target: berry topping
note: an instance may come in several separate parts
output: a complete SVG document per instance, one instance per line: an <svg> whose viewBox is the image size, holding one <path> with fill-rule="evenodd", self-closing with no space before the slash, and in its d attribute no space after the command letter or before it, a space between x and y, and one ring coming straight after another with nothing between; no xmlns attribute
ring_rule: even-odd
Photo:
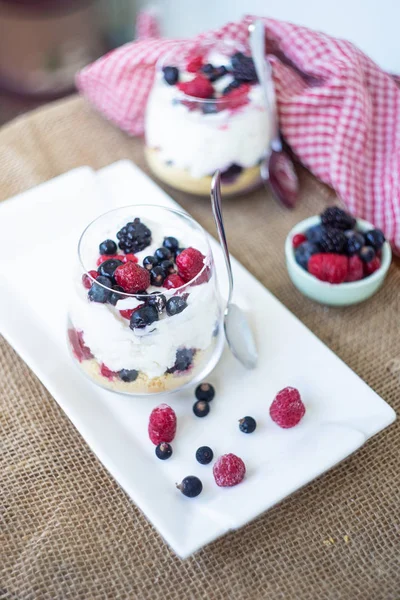
<svg viewBox="0 0 400 600"><path fill-rule="evenodd" d="M195 350L193 349L182 348L177 350L175 362L173 367L167 369L167 373L183 372L189 369L192 364L192 361L195 354Z"/></svg>
<svg viewBox="0 0 400 600"><path fill-rule="evenodd" d="M180 275L176 274L172 274L167 276L167 277L164 281L163 287L167 289L173 289L178 288L184 285L185 285L185 281L182 279Z"/></svg>
<svg viewBox="0 0 400 600"><path fill-rule="evenodd" d="M255 431L257 424L254 418L250 416L245 416L245 417L239 420L239 427L240 431L244 433L249 434Z"/></svg>
<svg viewBox="0 0 400 600"><path fill-rule="evenodd" d="M318 245L309 241L302 243L295 251L295 260L303 269L307 270L309 261L312 255L320 252L320 249Z"/></svg>
<svg viewBox="0 0 400 600"><path fill-rule="evenodd" d="M241 52L236 52L231 58L231 63L233 71L235 78L242 81L253 82L259 81L258 80L253 60L251 57L246 56Z"/></svg>
<svg viewBox="0 0 400 600"><path fill-rule="evenodd" d="M381 261L377 256L370 261L364 264L364 272L365 276L369 276L370 275L379 269L381 265Z"/></svg>
<svg viewBox="0 0 400 600"><path fill-rule="evenodd" d="M202 383L197 386L195 391L195 395L198 400L206 401L208 402L212 401L215 395L215 390L213 386L211 384L207 383Z"/></svg>
<svg viewBox="0 0 400 600"><path fill-rule="evenodd" d="M82 275L82 282L84 286L86 289L90 289L93 283L93 279L97 279L98 275L98 272L94 270L90 270L87 275L86 273Z"/></svg>
<svg viewBox="0 0 400 600"><path fill-rule="evenodd" d="M302 244L303 242L307 241L307 237L303 234L300 233L293 236L292 243L293 247L296 248Z"/></svg>
<svg viewBox="0 0 400 600"><path fill-rule="evenodd" d="M373 247L377 252L381 249L385 241L385 237L382 231L378 229L373 229L364 234L365 240L366 245Z"/></svg>
<svg viewBox="0 0 400 600"><path fill-rule="evenodd" d="M195 476L186 476L179 485L176 485L177 489L179 489L183 495L192 498L198 496L201 492L203 488L202 482Z"/></svg>
<svg viewBox="0 0 400 600"><path fill-rule="evenodd" d="M136 293L142 290L146 290L150 283L150 276L147 270L135 263L130 261L117 267L114 273L114 277L117 284L121 286L126 293Z"/></svg>
<svg viewBox="0 0 400 600"><path fill-rule="evenodd" d="M110 297L111 293L110 289L105 288L112 288L112 282L110 278L103 276L98 276L98 277L91 287L88 293L88 297L90 301L100 303L106 303Z"/></svg>
<svg viewBox="0 0 400 600"><path fill-rule="evenodd" d="M137 263L138 262L138 258L133 254L128 254L124 255L117 255L116 258L120 260L124 263L130 261Z"/></svg>
<svg viewBox="0 0 400 600"><path fill-rule="evenodd" d="M160 267L168 274L171 274L176 272L174 264L172 261L173 260L164 260L160 263Z"/></svg>
<svg viewBox="0 0 400 600"><path fill-rule="evenodd" d="M197 449L196 454L196 460L201 464L205 465L210 463L213 459L214 454L211 448L207 446L202 446Z"/></svg>
<svg viewBox="0 0 400 600"><path fill-rule="evenodd" d="M213 86L207 78L200 74L195 76L192 80L185 82L179 83L177 87L184 93L189 96L197 98L205 99L213 97L214 90Z"/></svg>
<svg viewBox="0 0 400 600"><path fill-rule="evenodd" d="M356 224L356 220L350 215L339 207L334 206L332 207L328 207L321 215L321 221L323 225L336 228L343 230L352 229Z"/></svg>
<svg viewBox="0 0 400 600"><path fill-rule="evenodd" d="M323 226L319 224L320 225L315 225L309 228L305 233L307 240L315 244L318 244L322 234L324 230Z"/></svg>
<svg viewBox="0 0 400 600"><path fill-rule="evenodd" d="M116 306L117 302L124 297L124 296L117 292L121 292L123 293L124 291L122 287L117 285L113 285L112 287L113 291L110 295L109 300L108 300L111 305Z"/></svg>
<svg viewBox="0 0 400 600"><path fill-rule="evenodd" d="M117 267L123 264L122 261L112 258L110 258L102 263L99 267L98 270L98 274L105 277L108 277L113 280L114 278L114 274Z"/></svg>
<svg viewBox="0 0 400 600"><path fill-rule="evenodd" d="M179 254L176 259L176 263L179 271L179 274L185 282L188 282L196 277L204 267L204 261L205 257L200 251L194 248L190 247Z"/></svg>
<svg viewBox="0 0 400 600"><path fill-rule="evenodd" d="M357 281L362 279L364 274L363 263L357 254L348 258L348 273L345 281L350 282Z"/></svg>
<svg viewBox="0 0 400 600"><path fill-rule="evenodd" d="M71 328L68 331L68 335L72 350L75 357L79 362L93 358L93 356L89 348L85 345L83 337L83 332Z"/></svg>
<svg viewBox="0 0 400 600"><path fill-rule="evenodd" d="M133 382L137 379L138 375L139 374L137 370L131 369L132 370L125 369L123 369L118 372L119 378L123 381L128 383Z"/></svg>
<svg viewBox="0 0 400 600"><path fill-rule="evenodd" d="M314 254L310 259L308 263L308 269L309 273L318 279L333 284L338 284L342 283L346 280L348 272L348 258L343 255L329 253L327 254Z"/></svg>
<svg viewBox="0 0 400 600"><path fill-rule="evenodd" d="M172 408L166 404L161 404L152 411L149 418L148 431L149 437L153 444L157 445L163 442L172 442L175 436L177 423L176 415Z"/></svg>
<svg viewBox="0 0 400 600"><path fill-rule="evenodd" d="M161 314L165 308L167 303L165 295L162 294L158 292L154 292L151 296L150 294L147 300L146 299L146 304L153 307L157 309L158 313Z"/></svg>
<svg viewBox="0 0 400 600"><path fill-rule="evenodd" d="M296 388L290 387L286 387L279 392L272 403L269 410L271 418L276 424L283 428L291 428L298 424L304 415L306 411L299 392Z"/></svg>
<svg viewBox="0 0 400 600"><path fill-rule="evenodd" d="M174 296L170 298L169 298L166 304L166 311L169 316L173 316L182 312L187 307L187 303L184 299L183 297L178 296Z"/></svg>
<svg viewBox="0 0 400 600"><path fill-rule="evenodd" d="M172 255L172 254L171 250L164 246L157 249L154 254L156 259L160 262L162 261L171 259Z"/></svg>
<svg viewBox="0 0 400 600"><path fill-rule="evenodd" d="M177 248L178 250L179 244L178 240L174 237L170 236L164 238L163 246L168 249L169 249L173 254Z"/></svg>
<svg viewBox="0 0 400 600"><path fill-rule="evenodd" d="M104 241L99 245L99 251L101 255L115 255L117 251L117 246L115 242L112 240L108 239Z"/></svg>
<svg viewBox="0 0 400 600"><path fill-rule="evenodd" d="M365 242L364 237L361 233L351 230L345 231L346 240L345 251L348 256L352 256L359 253Z"/></svg>
<svg viewBox="0 0 400 600"><path fill-rule="evenodd" d="M160 266L155 266L150 272L150 278L151 284L158 287L162 286L166 277L166 273L162 267Z"/></svg>
<svg viewBox="0 0 400 600"><path fill-rule="evenodd" d="M155 451L156 456L161 460L165 460L170 458L171 457L173 452L172 448L170 444L166 442L162 442L156 446Z"/></svg>
<svg viewBox="0 0 400 600"><path fill-rule="evenodd" d="M190 58L187 64L186 69L189 73L194 73L198 72L201 68L203 64L203 59L201 55L197 55Z"/></svg>
<svg viewBox="0 0 400 600"><path fill-rule="evenodd" d="M162 69L165 82L170 85L174 85L178 82L179 78L179 71L177 67L171 66L166 66Z"/></svg>
<svg viewBox="0 0 400 600"><path fill-rule="evenodd" d="M137 309L135 309L130 319L130 327L132 330L145 328L146 326L150 325L154 322L159 320L159 315L157 309L152 306L144 306Z"/></svg>
<svg viewBox="0 0 400 600"><path fill-rule="evenodd" d="M208 402L204 401L197 401L193 406L193 411L195 415L196 416L201 418L207 416L210 410L210 406Z"/></svg>
<svg viewBox="0 0 400 600"><path fill-rule="evenodd" d="M318 243L323 251L329 253L337 253L339 254L344 251L345 247L347 243L347 239L344 232L339 229L328 227L330 228L325 228L322 232Z"/></svg>
<svg viewBox="0 0 400 600"><path fill-rule="evenodd" d="M118 374L110 369L103 363L102 363L100 368L100 372L102 376L110 380L112 380L117 377Z"/></svg>
<svg viewBox="0 0 400 600"><path fill-rule="evenodd" d="M213 474L217 485L221 487L230 487L239 484L244 478L246 472L246 468L243 460L234 454L230 453L222 456L215 462L213 469Z"/></svg>
<svg viewBox="0 0 400 600"><path fill-rule="evenodd" d="M159 262L157 258L153 256L146 256L143 260L143 265L146 270L150 271L156 266L160 263Z"/></svg>
<svg viewBox="0 0 400 600"><path fill-rule="evenodd" d="M133 222L129 222L116 234L119 241L119 246L124 252L126 254L138 252L144 250L151 242L151 230L141 222L139 218L135 218Z"/></svg>
<svg viewBox="0 0 400 600"><path fill-rule="evenodd" d="M366 263L370 262L375 258L376 254L374 249L370 246L363 246L360 251L359 255L362 261Z"/></svg>

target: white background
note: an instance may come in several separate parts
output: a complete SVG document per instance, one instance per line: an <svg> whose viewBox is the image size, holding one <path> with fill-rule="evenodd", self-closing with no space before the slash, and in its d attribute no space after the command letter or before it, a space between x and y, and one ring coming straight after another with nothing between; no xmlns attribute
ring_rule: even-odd
<svg viewBox="0 0 400 600"><path fill-rule="evenodd" d="M153 0L152 5L157 6L161 16L161 22L164 35L178 37L190 36L201 31L221 25L230 20L238 19L244 14L256 14L289 21L323 31L330 34L348 39L357 45L388 71L400 73L400 0ZM146 0L141 0L142 7Z"/></svg>

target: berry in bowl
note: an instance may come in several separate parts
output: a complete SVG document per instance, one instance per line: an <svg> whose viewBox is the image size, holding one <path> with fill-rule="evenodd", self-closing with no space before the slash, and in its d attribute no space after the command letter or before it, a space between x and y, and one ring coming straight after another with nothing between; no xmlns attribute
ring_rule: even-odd
<svg viewBox="0 0 400 600"><path fill-rule="evenodd" d="M252 58L234 42L213 40L182 53L181 47L170 50L157 65L154 83L147 105L145 124L146 156L149 166L157 177L173 187L190 193L209 196L212 177L216 170L221 171L222 190L225 195L241 193L260 185L260 164L266 153L271 138L270 121L262 88L258 82Z"/></svg>
<svg viewBox="0 0 400 600"><path fill-rule="evenodd" d="M223 345L222 309L211 250L205 233L200 226L186 214L158 206L137 205L113 210L99 217L86 228L81 237L78 249L78 263L70 295L68 325L68 339L73 358L84 372L96 383L106 388L127 394L140 395L173 391L203 379L218 362Z"/></svg>
<svg viewBox="0 0 400 600"><path fill-rule="evenodd" d="M385 278L391 262L391 249L382 231L362 219L356 219L342 209L336 206L327 208L320 216L315 216L298 223L288 234L285 245L286 262L289 274L294 284L303 294L320 303L335 306L344 306L362 302L374 294L381 286Z"/></svg>

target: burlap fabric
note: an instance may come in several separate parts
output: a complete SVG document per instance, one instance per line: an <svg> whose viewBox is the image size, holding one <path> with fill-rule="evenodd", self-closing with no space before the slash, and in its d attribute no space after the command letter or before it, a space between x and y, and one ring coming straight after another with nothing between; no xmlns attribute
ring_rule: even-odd
<svg viewBox="0 0 400 600"><path fill-rule="evenodd" d="M169 600L204 599L300 599L396 600L400 598L399 534L400 493L399 422L373 439L348 460L238 532L232 532L183 562L174 556L143 516L113 481L50 395L4 340L0 346L1 398L1 566L0 597L15 600L96 598ZM366 304L344 309L324 308L304 298L292 287L284 266L283 244L286 233L295 222L318 211L335 197L330 191L302 171L302 200L292 214L273 203L263 190L225 203L225 217L232 253L333 350L396 409L400 410L400 275L398 265L392 265L385 287ZM121 158L131 158L145 169L141 142L129 139L99 117L79 99L74 98L24 117L3 129L0 135L0 200L75 167L86 164L98 168ZM208 231L215 232L208 201L169 191ZM132 189L132 201L141 201Z"/></svg>

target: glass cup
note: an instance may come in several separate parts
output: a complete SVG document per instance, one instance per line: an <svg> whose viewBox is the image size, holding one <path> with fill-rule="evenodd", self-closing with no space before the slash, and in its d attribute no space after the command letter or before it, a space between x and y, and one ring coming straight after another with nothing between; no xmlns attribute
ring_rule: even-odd
<svg viewBox="0 0 400 600"><path fill-rule="evenodd" d="M175 188L198 195L209 195L212 176L218 168L222 175L222 191L224 195L237 195L259 186L261 182L260 165L269 147L271 135L271 124L262 87L255 81L248 83L234 78L231 60L236 53L246 54L245 48L232 41L209 40L182 53L181 45L174 47L158 62L153 86L147 105L145 123L145 152L148 164L153 173L161 180ZM213 97L206 99L194 97L179 89L178 85L200 75L211 80L214 88ZM203 62L202 69L210 73L187 73L187 66L197 54ZM165 78L169 76L174 82L173 72L166 75L166 68L176 67L179 71L179 78L176 84L169 84ZM212 71L210 65L220 69Z"/></svg>
<svg viewBox="0 0 400 600"><path fill-rule="evenodd" d="M68 338L72 356L84 373L93 381L102 387L126 394L139 395L170 392L201 381L217 365L223 346L222 307L211 249L205 231L191 217L181 212L159 206L137 205L112 210L98 217L83 232L78 245L78 259L70 295L68 321ZM190 270L183 275L185 282L177 276L175 258L186 247L195 248L202 256L194 278L189 280ZM136 261L138 265L147 264L149 270L141 273L147 284L150 273L151 284L144 289L127 288L126 271L136 270L125 267L117 273L114 268ZM151 231L151 238L138 237L129 224L138 218ZM163 245L165 238L171 236L179 242L178 249L170 250ZM106 255L100 254L99 245L105 240L111 240ZM124 287L135 292L129 294L120 287L114 287L121 279L122 270ZM133 254L134 249L126 246L139 243L139 251ZM167 290L172 281L176 287ZM117 233L126 226L125 234ZM99 275L108 279L96 280ZM126 254L120 248L120 244L124 247ZM149 256L154 258L143 261Z"/></svg>

